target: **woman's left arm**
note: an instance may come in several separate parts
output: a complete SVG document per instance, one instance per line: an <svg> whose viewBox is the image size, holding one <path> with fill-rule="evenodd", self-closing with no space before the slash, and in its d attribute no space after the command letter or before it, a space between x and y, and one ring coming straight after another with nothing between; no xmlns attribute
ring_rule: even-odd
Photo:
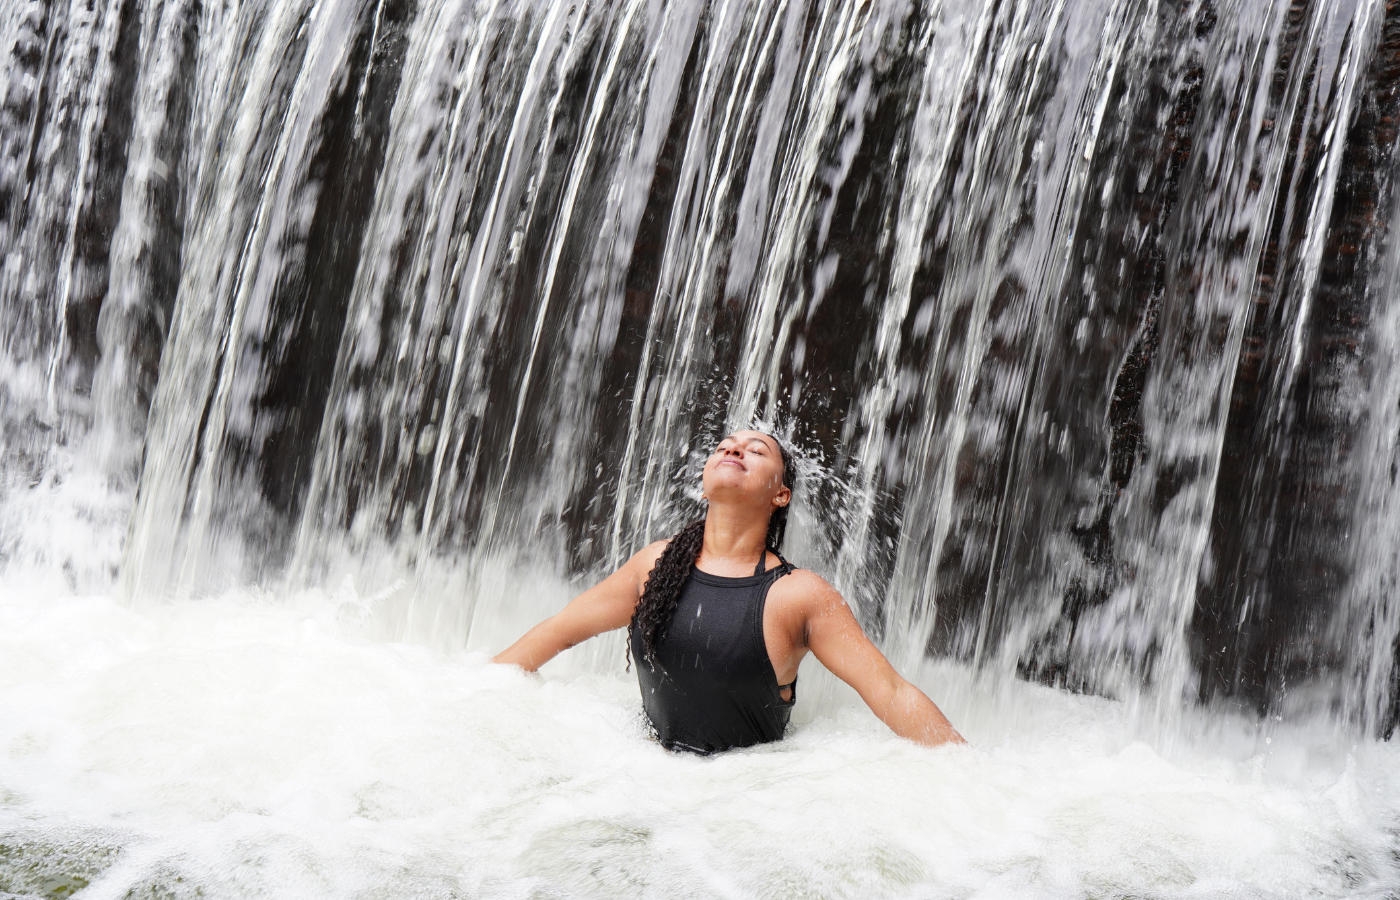
<svg viewBox="0 0 1400 900"><path fill-rule="evenodd" d="M803 592L807 601L805 637L808 648L831 672L854 688L875 714L898 735L929 746L966 742L932 701L920 690L902 677L866 636L843 597L823 579L804 569L787 576L795 580L790 587Z"/></svg>

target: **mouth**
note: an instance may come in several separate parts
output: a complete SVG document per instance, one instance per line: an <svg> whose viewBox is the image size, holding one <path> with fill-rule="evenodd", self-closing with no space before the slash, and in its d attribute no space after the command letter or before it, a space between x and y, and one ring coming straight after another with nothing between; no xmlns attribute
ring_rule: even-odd
<svg viewBox="0 0 1400 900"><path fill-rule="evenodd" d="M747 471L746 467L740 462L734 459L723 459L718 464L719 466L732 465L738 468L742 471Z"/></svg>

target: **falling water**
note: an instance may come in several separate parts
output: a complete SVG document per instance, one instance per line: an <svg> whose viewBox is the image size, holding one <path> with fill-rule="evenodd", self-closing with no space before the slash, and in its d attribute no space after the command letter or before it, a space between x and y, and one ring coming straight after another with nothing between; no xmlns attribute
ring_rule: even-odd
<svg viewBox="0 0 1400 900"><path fill-rule="evenodd" d="M310 893L358 894L388 871L394 897L448 889L422 872L450 869L463 896L668 893L857 896L1085 895L1326 895L1393 888L1400 809L1387 739L1400 719L1400 235L1400 2L1385 0L0 0L0 564L11 673L0 684L0 853L0 893L175 891L176 875L219 895L272 889L207 862L231 842ZM712 814L762 832L787 818L748 822L721 798L767 786L779 748L690 776L644 747L616 639L571 652L541 686L485 667L482 656L637 550L699 514L698 465L724 431L758 421L786 436L803 456L790 555L842 589L866 628L993 756L942 759L952 791L879 773L925 759L886 736L835 681L812 669L791 748L815 776L844 753L860 771L806 798L883 829L860 795L917 797L888 835L826 867L732 850ZM1174 832L1167 803L1127 815L1180 853L1140 858L1126 875L1078 840L1117 829L1103 805L1075 826L1082 797L1119 797L1138 781L1174 798L1196 776L1223 818L1278 839L1213 853L1206 812ZM81 751L126 726L204 745L234 769L293 734L334 758L346 741L370 747L323 783L285 758L205 792L179 786L200 776L141 738ZM603 794L632 798L639 820L574 797L575 812L512 817L536 785L581 779L618 757L658 785L649 800L602 774ZM375 832L380 874L307 876L296 858L337 864L346 819L454 822ZM918 832L939 803L984 803L977 782L1018 798L992 819ZM1068 829L1017 868L1015 802ZM269 723L220 691L278 691L257 660L301 691ZM501 778L499 803L488 780L416 780L414 765L450 767L442 741ZM341 822L304 845L278 836L305 815ZM335 718L365 701L403 707L374 726ZM224 823L177 847L161 836L185 819ZM216 740L198 729L222 715L252 736ZM516 869L492 868L492 815ZM680 804L695 814L668 832L651 820ZM381 748L375 727L422 734ZM413 684L456 710L441 721ZM330 812L288 787L315 783ZM1068 770L1063 794L1031 785ZM90 712L105 696L123 727ZM1083 733L1066 745L1055 715ZM796 845L830 847L819 828ZM276 828L230 821L273 814Z"/></svg>

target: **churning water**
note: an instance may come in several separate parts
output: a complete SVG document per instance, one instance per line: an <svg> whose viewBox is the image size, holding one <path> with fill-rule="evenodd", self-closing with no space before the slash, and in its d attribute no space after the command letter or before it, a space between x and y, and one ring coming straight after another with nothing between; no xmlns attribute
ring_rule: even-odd
<svg viewBox="0 0 1400 900"><path fill-rule="evenodd" d="M1346 742L1333 731L1201 716L1188 747L1137 739L1124 704L1020 682L978 681L964 667L934 665L914 673L973 741L973 749L927 750L895 738L858 704L799 710L801 723L783 743L706 759L671 754L645 738L635 680L615 671L592 675L566 662L539 679L485 663L485 654L369 640L358 632L365 600L347 588L287 596L231 595L142 615L102 597L0 606L6 670L0 675L1 877L9 891L57 898L82 887L81 897L698 897L771 898L1386 897L1397 882L1394 824L1400 801L1400 755L1388 744Z"/></svg>
<svg viewBox="0 0 1400 900"><path fill-rule="evenodd" d="M0 888L0 896L97 897L1394 897L1400 894L1400 596L1400 1L1378 0L0 0ZM484 660L628 554L698 514L697 463L718 435L758 419L787 435L805 456L787 555L833 580L892 659L942 705L973 746L928 751L892 737L846 689L809 662L788 740L707 760L668 754L649 740L616 636L570 651L534 678Z"/></svg>

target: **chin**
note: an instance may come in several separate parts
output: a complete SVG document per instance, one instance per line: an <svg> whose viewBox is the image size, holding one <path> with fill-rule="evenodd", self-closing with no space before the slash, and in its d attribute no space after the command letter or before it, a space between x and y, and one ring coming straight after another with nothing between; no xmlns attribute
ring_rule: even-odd
<svg viewBox="0 0 1400 900"><path fill-rule="evenodd" d="M744 480L745 473L735 470L732 475L722 471L704 479L704 492L713 498L714 490L719 489L731 493L748 493Z"/></svg>

